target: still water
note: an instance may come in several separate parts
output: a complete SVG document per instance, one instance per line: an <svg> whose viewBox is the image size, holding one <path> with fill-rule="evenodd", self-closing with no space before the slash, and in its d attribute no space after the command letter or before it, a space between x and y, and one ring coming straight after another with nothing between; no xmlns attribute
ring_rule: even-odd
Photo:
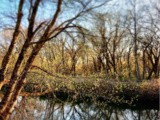
<svg viewBox="0 0 160 120"><path fill-rule="evenodd" d="M18 103L10 119L13 120L160 120L160 111L155 109L138 109L122 108L105 104L106 103L79 103L58 101L59 102L52 100L47 100L43 101L36 98L26 98L22 98Z"/></svg>

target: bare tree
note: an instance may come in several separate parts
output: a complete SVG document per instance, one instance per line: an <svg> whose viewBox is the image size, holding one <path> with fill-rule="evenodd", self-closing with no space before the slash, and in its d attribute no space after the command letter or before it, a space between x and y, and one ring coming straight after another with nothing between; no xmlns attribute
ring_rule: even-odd
<svg viewBox="0 0 160 120"><path fill-rule="evenodd" d="M140 69L139 67L138 52L138 40L140 29L138 29L138 21L140 18L138 12L137 14L138 10L138 5L137 0L130 0L131 5L132 9L133 10L129 10L130 15L131 19L130 28L128 28L129 31L133 39L134 49L134 57L135 61L134 59L135 65L135 69L136 77L138 82L141 81Z"/></svg>
<svg viewBox="0 0 160 120"><path fill-rule="evenodd" d="M11 41L11 43L9 47L7 52L2 61L2 65L0 71L0 90L3 85L4 78L5 74L9 61L10 58L12 53L15 46L15 44L17 40L18 36L20 32L20 26L22 19L23 13L22 8L23 10L24 0L20 0L18 9L17 20L14 33L13 32L13 37Z"/></svg>
<svg viewBox="0 0 160 120"><path fill-rule="evenodd" d="M28 71L31 67L31 66L37 55L46 42L51 40L56 37L66 29L70 27L76 27L74 26L70 26L72 22L81 16L95 8L102 6L105 2L104 1L93 6L93 2L89 0L90 1L80 1L74 0L70 2L73 4L75 4L75 6L79 6L77 11L73 16L68 19L66 19L62 22L58 24L58 17L62 15L60 14L65 11L62 10L64 6L66 6L71 9L72 9L71 5L68 4L71 3L63 0L54 1L53 3L55 10L54 14L49 18L51 19L42 20L37 26L35 25L37 16L39 14L42 3L45 4L43 5L48 4L47 2L43 2L43 0L36 0L34 1L30 0L29 3L29 10L26 18L28 18L27 33L26 38L18 57L13 69L12 73L7 90L0 104L0 119L9 119L9 114L13 111L16 101L25 81L26 76ZM3 81L5 75L5 71L7 67L8 62L14 48L14 45L17 39L17 37L19 33L19 28L22 24L21 23L23 13L24 15L23 8L23 7L26 1L24 0L20 0L19 2L19 6L18 10L17 19L15 30L12 41L10 42L12 43L9 48L7 54L2 63L1 76L1 81ZM27 58L24 58L27 56L25 56L29 49L31 45L33 46L31 51ZM28 59L27 60L23 66L22 65L24 59ZM40 32L41 34L37 36L37 32L38 34Z"/></svg>

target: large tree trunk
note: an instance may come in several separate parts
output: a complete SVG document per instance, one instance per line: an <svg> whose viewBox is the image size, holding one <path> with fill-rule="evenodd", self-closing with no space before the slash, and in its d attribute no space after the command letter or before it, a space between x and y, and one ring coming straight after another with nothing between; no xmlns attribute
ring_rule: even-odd
<svg viewBox="0 0 160 120"><path fill-rule="evenodd" d="M22 63L24 59L24 57L26 53L29 46L30 42L32 39L33 35L32 33L34 24L35 18L37 11L40 1L41 0L36 0L34 7L33 5L33 10L34 14L33 12L30 19L30 21L28 29L28 36L24 44L17 60L15 65L11 76L9 85L7 89L7 93L6 91L5 96L2 100L0 104L0 109L2 114L4 110L7 109L8 104L10 104L9 101L11 100L12 96L12 95L14 92L12 91L16 90L15 87L17 83L18 77L18 73Z"/></svg>
<svg viewBox="0 0 160 120"><path fill-rule="evenodd" d="M140 72L138 59L138 55L137 50L138 52L137 38L136 25L135 26L135 30L134 43L135 44L134 49L135 65L135 68L137 80L139 83L141 80Z"/></svg>
<svg viewBox="0 0 160 120"><path fill-rule="evenodd" d="M137 80L139 83L141 80L140 72L138 59L138 55L137 50L138 52L137 38L137 29L136 25L137 27L136 18L135 16L134 27L134 33L135 31L134 36L134 50L135 64L135 68Z"/></svg>
<svg viewBox="0 0 160 120"><path fill-rule="evenodd" d="M31 7L33 7L32 14L30 18L30 21L28 29L28 37L25 42L22 48L21 53L20 53L16 63L14 67L14 68L10 81L9 86L0 104L0 119L5 120L9 119L9 117L12 112L16 102L17 98L19 95L23 86L24 81L28 71L35 58L39 52L41 48L42 48L46 41L49 37L50 36L49 32L51 28L52 28L55 23L61 9L62 0L59 0L58 2L57 9L50 24L47 27L43 35L39 40L39 44L38 42L33 48L32 52L29 57L22 72L21 71L20 77L17 76L19 71L20 66L23 60L24 60L24 56L30 44L30 42L34 34L33 31L34 26L34 22L36 14L39 4L41 0L36 0L34 6Z"/></svg>
<svg viewBox="0 0 160 120"><path fill-rule="evenodd" d="M134 0L133 3L133 15L134 29L134 38L133 36L134 42L134 52L135 66L135 72L137 80L137 82L140 82L141 80L140 72L138 58L138 39L137 24L138 20L137 17L137 13L136 9L137 11L136 7L137 8L136 4L136 0Z"/></svg>
<svg viewBox="0 0 160 120"><path fill-rule="evenodd" d="M39 44L36 45L33 50L23 70L20 78L19 79L15 79L11 81L10 82L9 86L6 93L5 92L5 96L2 100L0 104L1 109L0 107L1 112L0 110L0 115L4 117L5 115L5 119L3 120L7 120L10 115L12 112L15 105L17 99L20 93L22 88L25 81L24 80L30 67L38 53L43 46L44 45L44 41L43 43Z"/></svg>
<svg viewBox="0 0 160 120"><path fill-rule="evenodd" d="M11 41L11 43L9 47L7 52L2 61L2 63L0 71L0 91L3 85L4 77L7 67L8 69L8 64L12 53L16 42L18 38L19 33L20 33L19 31L22 18L23 14L22 12L24 1L25 0L20 0L18 9L17 20L14 33L13 32L13 37Z"/></svg>

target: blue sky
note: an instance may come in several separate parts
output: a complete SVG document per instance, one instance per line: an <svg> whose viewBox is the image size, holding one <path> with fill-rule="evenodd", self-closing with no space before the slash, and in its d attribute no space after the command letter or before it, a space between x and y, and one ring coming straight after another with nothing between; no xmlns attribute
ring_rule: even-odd
<svg viewBox="0 0 160 120"><path fill-rule="evenodd" d="M6 21L10 22L14 22L9 20L8 21L7 17L1 15L5 15L3 13L11 14L12 15L14 14L16 16L17 9L19 0L0 0L0 22L3 21L8 22ZM119 12L123 13L127 7L126 7L128 3L129 0L110 0L110 1L107 6L105 6L98 10L100 12L104 12L102 11L109 12ZM53 11L54 7L52 6L55 6L51 3L52 4L47 5L44 7L42 7L40 11L38 16L38 20L39 20L43 19L48 18L53 15ZM72 16L76 13L76 10L72 10L70 11L65 11L65 14L63 15L63 19L66 19ZM160 0L138 0L136 1L142 3L140 4L145 4L149 3L149 1L155 2L156 1L160 1ZM24 18L26 22L25 21L25 26L27 21L26 18ZM25 9L26 14L27 13L27 9ZM78 9L77 7L76 9ZM61 19L62 21L62 18Z"/></svg>
<svg viewBox="0 0 160 120"><path fill-rule="evenodd" d="M0 12L7 11L11 11L16 9L14 8L16 8L18 4L18 0L9 0L11 1L7 0L0 0Z"/></svg>

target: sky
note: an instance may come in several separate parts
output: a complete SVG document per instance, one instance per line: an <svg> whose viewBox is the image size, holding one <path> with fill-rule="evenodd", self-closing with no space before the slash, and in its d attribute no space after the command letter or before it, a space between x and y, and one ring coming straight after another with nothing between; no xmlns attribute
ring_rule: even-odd
<svg viewBox="0 0 160 120"><path fill-rule="evenodd" d="M17 11L18 4L19 0L0 0L0 27L4 25L1 23L5 23L4 22L8 24L15 25L11 23L13 23L16 22L6 18L3 13L7 13L7 14L16 16L16 12L14 11ZM129 3L128 0L109 0L108 4L104 6L100 9L96 10L99 12L108 12L113 13L120 12L122 15L124 12L124 15L127 8L128 10ZM41 8L40 13L39 11L38 19L36 20L40 20L40 21L44 19L50 18L50 16L53 16L53 11L51 10L55 9L53 4L49 4ZM61 21L64 19L70 18L72 16L78 11L78 8L76 8L77 10L72 9L71 11L66 11L66 9L64 9L65 12L66 13L61 16L60 22ZM160 3L160 0L138 0L136 1L143 5L145 4L149 4L150 2L157 1L157 3ZM27 22L28 22L26 17L24 17L23 22L24 27L26 24L27 26ZM28 10L26 8L25 10L26 14ZM96 0L94 0L95 5L96 4ZM131 7L129 8L130 10L131 8Z"/></svg>
<svg viewBox="0 0 160 120"><path fill-rule="evenodd" d="M0 27L0 31L2 30L1 27L2 28L1 26L4 26L4 24L10 25L14 26L15 21L8 19L6 15L3 14L6 13L11 13L8 15L14 15L16 18L16 14L19 0L0 0ZM125 15L126 9L132 9L131 5L129 8L129 0L110 0L107 5L103 6L101 9L97 9L97 11L102 13L105 12L114 13L118 12ZM52 15L53 17L55 7L52 6L56 6L52 3L51 4L45 5L47 6L42 6L40 12L38 14L37 20L42 21L40 20L49 19ZM75 9L69 10L63 9L64 13L59 20L60 22L71 17L71 16L75 15L76 12L78 12L79 7L78 9L77 7L75 11ZM78 23L82 25L88 28L88 29L92 29L93 25L93 20L92 18L90 22L88 16L85 17L87 18L79 19ZM156 3L160 5L160 0L137 0L141 5L145 5L144 4L148 5L152 2L158 2ZM24 27L28 25L28 21L25 15L23 18L23 22L22 26ZM24 11L26 14L28 11L28 9L26 9ZM95 0L94 1L93 5L96 4ZM26 6L24 7L26 8ZM73 7L75 7L74 5Z"/></svg>

